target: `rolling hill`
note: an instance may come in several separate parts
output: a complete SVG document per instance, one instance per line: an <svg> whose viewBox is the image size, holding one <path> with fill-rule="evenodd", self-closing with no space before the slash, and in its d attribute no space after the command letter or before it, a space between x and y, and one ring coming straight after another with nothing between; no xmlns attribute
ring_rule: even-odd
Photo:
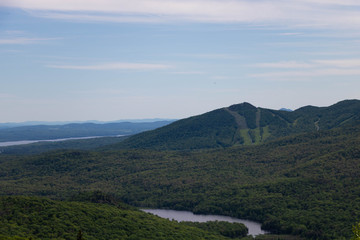
<svg viewBox="0 0 360 240"><path fill-rule="evenodd" d="M145 132L135 135L116 145L112 146L113 149L139 148L169 150L176 150L212 148L220 148L241 145L249 145L262 143L282 137L300 133L331 129L344 125L354 123L360 120L360 100L346 100L328 107L320 107L306 106L291 112L286 111L258 108L248 103L237 104L226 108L219 109L200 115L177 121L173 123L155 130Z"/></svg>

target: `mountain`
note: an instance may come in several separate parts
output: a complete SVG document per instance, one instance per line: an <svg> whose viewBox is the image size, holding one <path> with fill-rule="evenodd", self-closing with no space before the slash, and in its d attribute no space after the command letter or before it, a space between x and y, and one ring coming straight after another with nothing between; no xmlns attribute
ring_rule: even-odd
<svg viewBox="0 0 360 240"><path fill-rule="evenodd" d="M126 119L114 121L100 121L96 120L80 121L34 121L18 122L14 122L0 123L0 129L17 127L30 126L47 125L51 126L56 125L79 124L90 123L98 124L119 123L128 122L135 123L165 122L172 122L176 120L174 119L150 118L152 119Z"/></svg>
<svg viewBox="0 0 360 240"><path fill-rule="evenodd" d="M161 128L135 135L116 145L112 146L114 149L119 148L137 148L181 150L188 149L219 148L240 145L249 145L262 143L282 137L300 133L330 129L341 126L345 124L350 124L360 120L360 100L346 100L328 107L322 107L306 106L291 112L279 110L274 110L256 107L248 103L239 104L224 108L219 109L200 115L177 121Z"/></svg>
<svg viewBox="0 0 360 240"><path fill-rule="evenodd" d="M155 122L141 122L135 123L129 122L107 123L103 124L89 123L76 123L61 125L43 125L25 126L0 129L0 142L27 140L43 140L56 139L80 137L99 136L106 136L129 135L138 133L144 131L155 129L171 123L171 121L157 121Z"/></svg>
<svg viewBox="0 0 360 240"><path fill-rule="evenodd" d="M307 106L292 112L279 111L255 107L247 103L239 104L175 122L167 126L130 137L124 146L120 143L96 150L59 150L33 155L12 155L0 154L0 196L17 195L41 196L59 200L66 200L79 193L97 191L115 195L124 202L135 206L187 210L197 213L218 214L253 220L261 222L263 228L277 234L290 234L313 240L326 240L349 239L352 235L351 228L360 218L360 141L359 100L347 100L328 107L319 107ZM255 136L260 141L233 141L240 138L244 133ZM0 208L0 220L7 221L13 217L4 215ZM165 149L198 149L195 151L169 151ZM279 236L271 239L291 239ZM224 140L229 141L228 145L223 145ZM236 138L233 133L238 133L240 137ZM9 212L16 215L18 210Z"/></svg>
<svg viewBox="0 0 360 240"><path fill-rule="evenodd" d="M0 155L0 195L22 195L43 196L64 200L79 192L90 191L101 191L119 196L122 201L135 206L188 210L198 213L217 214L255 220L261 222L266 230L276 233L300 235L306 239L349 239L351 235L351 226L360 219L360 124L351 124L332 129L293 135L258 145L238 146L222 149L214 149L198 151L160 151L137 149L98 152L94 151L57 151L28 156Z"/></svg>

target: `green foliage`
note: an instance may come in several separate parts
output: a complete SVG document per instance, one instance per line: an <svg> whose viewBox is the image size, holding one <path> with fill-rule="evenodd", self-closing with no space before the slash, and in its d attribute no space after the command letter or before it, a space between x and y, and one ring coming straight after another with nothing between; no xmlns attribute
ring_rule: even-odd
<svg viewBox="0 0 360 240"><path fill-rule="evenodd" d="M256 236L255 240L302 240L304 239L297 236L287 235L283 235L267 234L263 234L265 235L260 235ZM246 239L241 239L244 240Z"/></svg>
<svg viewBox="0 0 360 240"><path fill-rule="evenodd" d="M354 234L352 240L360 240L360 222L358 223L357 223L352 227L353 233Z"/></svg>
<svg viewBox="0 0 360 240"><path fill-rule="evenodd" d="M85 240L132 239L190 239L217 239L222 240L229 239L217 233L213 232L208 232L200 229L164 219L136 210L125 210L106 204L78 202L65 202L55 201L43 198L25 197L0 197L0 239L17 240L40 239L44 240L51 239L81 239Z"/></svg>

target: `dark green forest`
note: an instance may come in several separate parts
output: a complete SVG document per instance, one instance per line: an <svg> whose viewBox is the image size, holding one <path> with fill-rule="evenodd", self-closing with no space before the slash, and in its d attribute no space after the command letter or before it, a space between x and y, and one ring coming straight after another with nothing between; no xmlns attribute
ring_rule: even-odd
<svg viewBox="0 0 360 240"><path fill-rule="evenodd" d="M82 236L82 239L94 240L123 239L172 239L176 240L181 239L218 239L222 240L231 239L234 233L238 237L246 236L246 228L241 224L236 228L234 225L232 228L225 223L215 223L209 231L205 227L188 224L182 224L164 219L145 213L122 204L121 206L109 204L103 204L87 202L63 201L55 201L44 198L34 197L7 197L0 197L0 210L1 214L0 223L0 239L17 239L21 240L36 239L79 239L79 232ZM214 228L219 225L217 229Z"/></svg>
<svg viewBox="0 0 360 240"><path fill-rule="evenodd" d="M160 141L163 133L171 129L176 132L168 131L173 136L180 134L178 127L179 121L162 128L135 136L118 143L85 150L58 150L36 154L18 154L14 151L8 154L0 154L0 186L2 199L13 199L10 201L47 201L63 207L67 204L94 204L100 207L123 209L130 211L138 211L130 206L185 210L196 213L217 214L249 219L261 222L264 229L271 231L273 235L256 237L259 239L350 239L353 235L352 226L360 220L360 127L358 106L360 101L345 101L327 108L306 107L293 112L274 112L294 123L288 124L287 131L276 136L268 124L268 136L266 141L246 144L231 144L226 147L207 145L202 148L176 150ZM211 224L180 223L184 227L197 228L200 234L216 235L205 239L239 238L242 230L223 223ZM225 120L230 128L245 126L241 119L232 126L230 117L236 118L225 110L216 110L210 113L217 123L210 122L206 115L202 122L197 122L195 117L185 121L194 121L194 130L183 131L183 135L202 129L212 133L212 125L220 126ZM241 112L245 119L247 129L238 129L239 131L255 129L261 122L257 116L259 110L247 104L229 107L231 111ZM87 194L100 191L105 195L117 200L115 204L112 200L89 202ZM151 145L128 145L143 136L155 134L160 133ZM100 239L77 222L70 232L74 237L81 229L87 239ZM8 212L0 210L1 221L21 219L16 211ZM28 222L17 224L8 221L5 225L9 227L17 225L28 227ZM185 137L168 144L181 146ZM163 220L165 225L173 226L171 221ZM294 126L295 122L301 126L299 132ZM34 238L46 238L39 235L29 235ZM184 229L184 239L195 239L187 236ZM8 234L4 231L3 235L9 237L17 236ZM19 230L19 237L27 237ZM163 239L171 239L171 235L166 235ZM160 147L149 148L153 143ZM14 205L5 209L18 208ZM305 127L312 125L312 130ZM129 147L124 148L123 142ZM209 138L210 143L214 140Z"/></svg>

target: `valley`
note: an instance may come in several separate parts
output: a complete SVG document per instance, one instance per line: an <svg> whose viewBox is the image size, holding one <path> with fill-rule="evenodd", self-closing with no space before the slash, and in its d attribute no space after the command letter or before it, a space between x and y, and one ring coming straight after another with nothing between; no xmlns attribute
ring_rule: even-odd
<svg viewBox="0 0 360 240"><path fill-rule="evenodd" d="M199 214L223 215L261 222L263 230L270 231L272 235L259 235L256 239L282 235L281 239L349 239L352 235L352 226L360 219L360 100L342 101L327 108L306 107L290 112L261 109L246 103L233 106L175 122L163 127L131 136L116 142L94 143L102 139L90 139L94 142L85 149L85 142L69 141L66 148L50 149L48 144L9 147L3 149L4 153L0 154L0 187L3 198L13 195L14 201L20 196L38 197L61 204L72 202L85 201L83 197L98 192L102 196L111 196L120 204L142 207L190 211ZM97 197L96 204L103 204L110 201ZM171 221L163 220L164 225L172 225ZM163 239L170 239L170 233L166 233ZM31 232L31 236L36 239L41 237ZM36 145L39 150L30 152ZM89 240L92 233L86 230ZM222 239L218 236L205 239ZM24 230L23 235L29 230Z"/></svg>

